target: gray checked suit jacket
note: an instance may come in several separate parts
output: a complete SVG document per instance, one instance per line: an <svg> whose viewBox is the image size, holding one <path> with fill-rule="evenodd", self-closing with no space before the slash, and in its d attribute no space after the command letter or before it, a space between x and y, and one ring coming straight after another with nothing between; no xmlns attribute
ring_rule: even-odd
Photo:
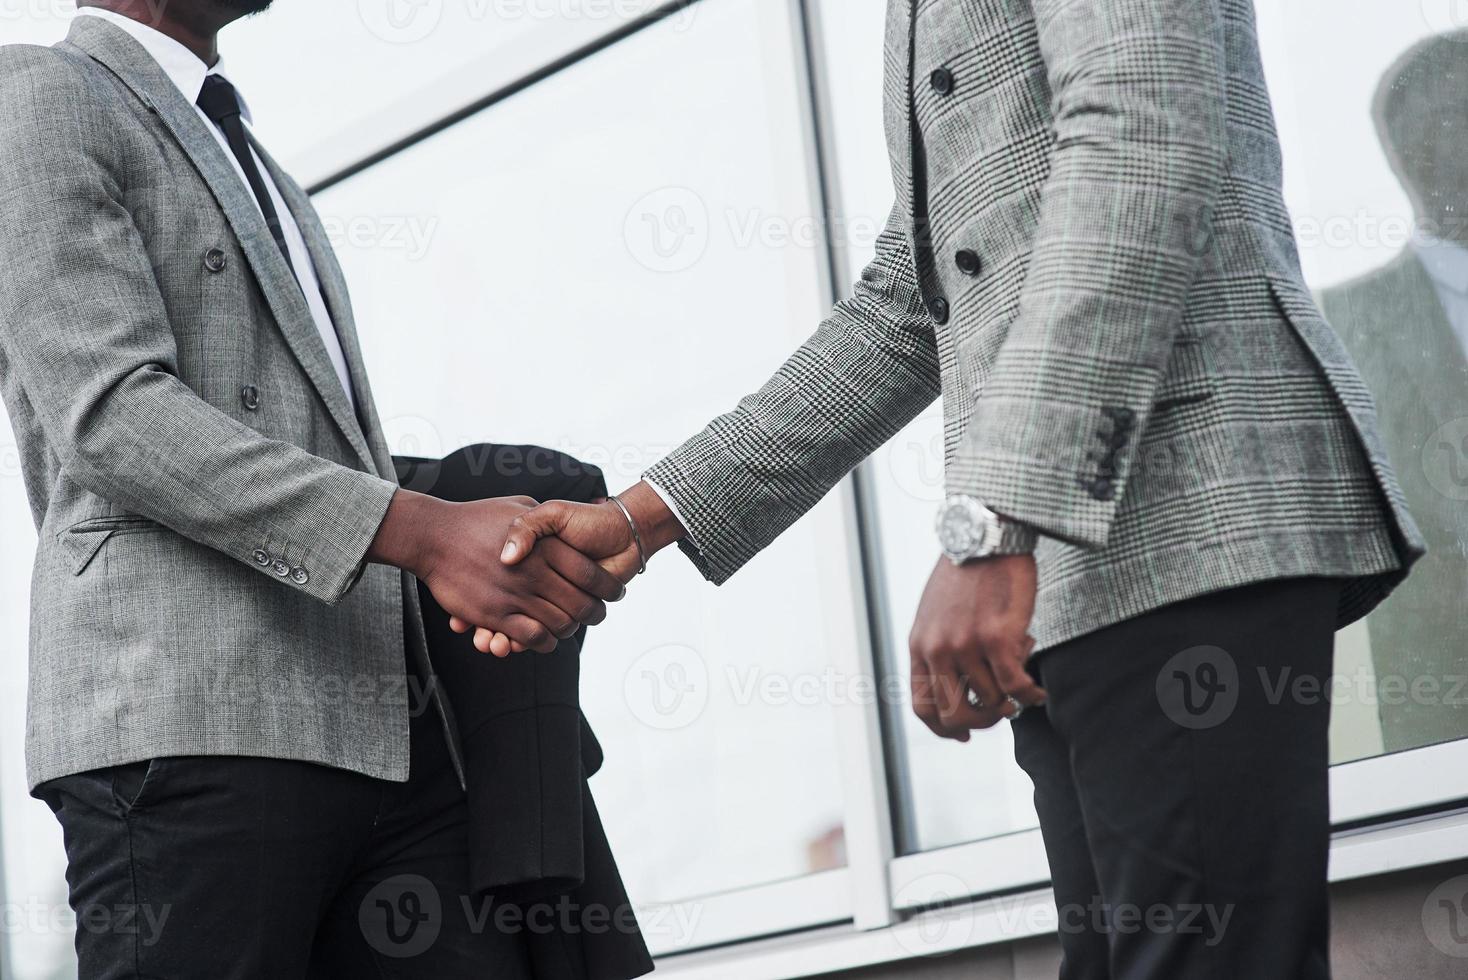
<svg viewBox="0 0 1468 980"><path fill-rule="evenodd" d="M1259 580L1312 575L1345 577L1340 622L1365 614L1404 575L1423 547L1378 438L1374 403L1304 284L1281 187L1280 150L1260 58L1251 0L889 0L884 113L897 201L873 262L853 291L771 381L648 472L674 498L697 546L686 549L708 578L722 582L942 392L945 409L946 485L1040 531L1040 590L1033 630L1039 650L1171 602ZM924 210L931 231L917 233Z"/></svg>
<svg viewBox="0 0 1468 980"><path fill-rule="evenodd" d="M399 781L409 772L404 637L429 677L416 585L399 571L363 561L397 485L358 346L345 282L312 206L300 188L261 152L309 244L349 367L361 414L353 413L300 291L248 191L194 109L132 37L98 18L80 18L58 46L0 48L0 382L16 434L39 539L33 574L27 759L30 786L79 771L163 756L240 755L303 760Z"/></svg>

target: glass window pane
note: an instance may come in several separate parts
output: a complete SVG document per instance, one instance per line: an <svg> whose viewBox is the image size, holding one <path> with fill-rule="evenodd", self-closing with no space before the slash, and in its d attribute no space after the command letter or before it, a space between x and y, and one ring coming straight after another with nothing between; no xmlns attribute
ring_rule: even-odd
<svg viewBox="0 0 1468 980"><path fill-rule="evenodd" d="M475 441L532 442L572 452L604 467L615 490L625 486L660 455L765 378L824 314L819 254L806 237L790 233L791 216L814 214L788 6L705 0L690 28L660 24L320 196L319 204L341 243L379 403L397 449L439 454ZM805 521L721 590L706 585L678 555L660 560L588 643L582 684L587 710L609 752L609 765L594 784L632 892L640 902L674 900L841 865L842 800L829 699L782 693L766 679L818 678L833 656L812 587L826 542Z"/></svg>
<svg viewBox="0 0 1468 980"><path fill-rule="evenodd" d="M349 0L333 3L280 0L266 12L225 28L219 44L231 74L252 108L258 132L272 152L303 185L311 183L637 19L660 5L660 0ZM0 3L0 41L51 45L65 36L76 7L68 0L9 0ZM696 7L672 16L680 34L697 21Z"/></svg>
<svg viewBox="0 0 1468 980"><path fill-rule="evenodd" d="M908 853L1035 828L1038 824L1031 800L1032 785L1014 761L1008 725L977 734L968 745L936 739L903 702L886 704L897 804L898 851ZM884 225L893 197L882 119L882 40L885 6L882 0L819 0L819 22L829 81L829 100L840 189L838 239L845 249L848 277L853 280L873 255L874 232ZM866 467L886 619L885 669L903 680L891 688L905 690L908 671L907 637L923 587L939 553L932 520L943 495L943 449L941 407L935 404L876 454Z"/></svg>
<svg viewBox="0 0 1468 980"><path fill-rule="evenodd" d="M261 15L227 29L221 46L234 71L250 81L246 93L268 146L306 184L364 156L614 30L658 6L658 0L352 0L346 3L283 2ZM697 21L693 10L675 16L673 30L683 33Z"/></svg>
<svg viewBox="0 0 1468 980"><path fill-rule="evenodd" d="M1338 647L1332 749L1338 762L1468 737L1468 628L1462 612L1468 591L1468 354L1468 169L1463 122L1468 113L1468 18L1454 15L1451 3L1413 4L1408 14L1381 5L1343 21L1325 0L1259 8L1266 64L1280 119L1287 178L1286 193L1298 231L1305 271L1328 317L1348 345L1379 405L1383 440L1431 551L1408 580L1365 624L1342 633ZM1334 24L1327 45L1320 36L1320 23Z"/></svg>

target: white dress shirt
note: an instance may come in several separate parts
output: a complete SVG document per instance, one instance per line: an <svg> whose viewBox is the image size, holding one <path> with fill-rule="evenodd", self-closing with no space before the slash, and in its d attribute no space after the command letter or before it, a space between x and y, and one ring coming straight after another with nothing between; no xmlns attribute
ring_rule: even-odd
<svg viewBox="0 0 1468 980"><path fill-rule="evenodd" d="M1448 242L1419 233L1414 239L1412 247L1434 285L1440 302L1464 352L1468 355L1468 247L1452 242Z"/></svg>
<svg viewBox="0 0 1468 980"><path fill-rule="evenodd" d="M243 170L221 131L196 105L206 78L211 75L225 77L222 58L211 68L181 43L146 25L111 11L93 7L78 9L77 16L101 17L127 32L146 50L199 115L233 167L251 201L258 203ZM321 291L318 276L299 226L267 169L256 153L256 162L280 220L294 271L328 355L345 392L355 411L355 396L340 341ZM249 110L241 95L242 118L247 125L252 121Z"/></svg>

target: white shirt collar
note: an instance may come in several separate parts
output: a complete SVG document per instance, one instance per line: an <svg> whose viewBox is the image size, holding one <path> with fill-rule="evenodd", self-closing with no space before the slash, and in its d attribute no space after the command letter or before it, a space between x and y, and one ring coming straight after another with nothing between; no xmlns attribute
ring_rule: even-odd
<svg viewBox="0 0 1468 980"><path fill-rule="evenodd" d="M214 74L225 77L224 62L222 56L211 68L180 42L145 24L109 10L95 7L78 8L77 16L89 16L104 19L128 33L145 49L190 104L196 103L207 77ZM241 94L242 118L247 122L252 122L248 105Z"/></svg>
<svg viewBox="0 0 1468 980"><path fill-rule="evenodd" d="M1459 244L1438 239L1420 231L1413 239L1413 249L1429 276L1437 287L1461 296L1468 296L1468 249Z"/></svg>

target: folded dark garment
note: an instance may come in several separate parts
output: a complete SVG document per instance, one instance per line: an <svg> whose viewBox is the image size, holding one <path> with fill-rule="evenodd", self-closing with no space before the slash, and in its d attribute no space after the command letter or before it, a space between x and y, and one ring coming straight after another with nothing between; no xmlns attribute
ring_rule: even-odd
<svg viewBox="0 0 1468 980"><path fill-rule="evenodd" d="M587 783L602 765L602 750L579 707L579 657L586 630L563 642L553 654L526 653L501 660L475 650L470 636L452 633L447 615L425 587L420 588L430 658L453 707L463 747L471 824L470 881L480 899L521 906L537 980L629 980L653 969ZM458 502L505 496L591 501L608 494L601 471L563 453L532 446L473 445L440 460L397 457L398 480L407 489Z"/></svg>

